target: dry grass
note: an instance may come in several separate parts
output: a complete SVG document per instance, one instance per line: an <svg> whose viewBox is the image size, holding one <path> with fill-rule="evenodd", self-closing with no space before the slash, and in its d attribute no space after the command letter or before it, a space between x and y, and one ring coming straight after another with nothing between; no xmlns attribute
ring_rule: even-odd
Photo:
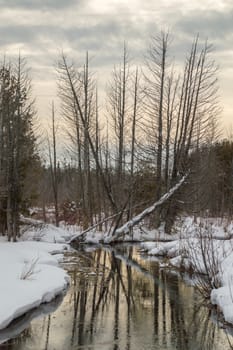
<svg viewBox="0 0 233 350"><path fill-rule="evenodd" d="M21 280L25 280L32 279L32 276L39 272L36 269L36 268L39 258L37 257L28 262L25 262L25 264L21 273L20 278Z"/></svg>

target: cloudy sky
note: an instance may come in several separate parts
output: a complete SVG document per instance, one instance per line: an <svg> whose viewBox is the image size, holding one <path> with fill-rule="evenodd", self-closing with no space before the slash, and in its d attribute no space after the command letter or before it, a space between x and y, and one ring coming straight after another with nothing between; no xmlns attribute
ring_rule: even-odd
<svg viewBox="0 0 233 350"><path fill-rule="evenodd" d="M214 46L214 57L220 67L219 76L220 93L223 110L223 126L228 129L233 120L233 0L195 0L191 1L183 0L0 0L0 51L2 55L17 56L19 51L26 57L31 70L39 117L43 118L49 113L51 100L56 96L56 78L55 67L61 48L78 63L82 63L86 50L90 51L91 64L102 89L113 66L121 60L123 43L126 39L132 60L136 63L142 62L147 47L151 36L155 35L160 31L169 29L173 36L172 48L172 54L179 60L183 59L191 44L194 35L199 33L201 38L209 40Z"/></svg>

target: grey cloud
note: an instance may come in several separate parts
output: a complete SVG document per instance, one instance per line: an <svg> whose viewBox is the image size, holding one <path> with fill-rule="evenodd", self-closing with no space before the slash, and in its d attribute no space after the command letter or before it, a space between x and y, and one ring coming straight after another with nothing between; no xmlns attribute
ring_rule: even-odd
<svg viewBox="0 0 233 350"><path fill-rule="evenodd" d="M42 55L47 51L50 60L55 51L59 52L59 48L68 49L75 60L79 57L83 55L87 49L90 53L95 69L100 69L104 66L112 66L120 61L122 57L122 50L124 39L128 44L129 54L133 62L136 60L142 61L148 47L151 36L155 36L161 30L151 17L146 20L142 21L140 17L132 16L128 13L127 17L113 16L92 16L82 17L75 26L68 27L64 21L64 27L47 24L48 25L20 26L0 26L0 46L15 43L25 43L40 50ZM195 34L200 31L200 38L205 40L208 34L210 41L216 44L213 40L213 35L218 36L218 49L223 50L225 45L229 46L229 42L226 44L227 37L230 36L233 25L230 20L233 12L222 14L211 10L209 14L197 11L186 17L176 18L176 23L170 31L174 38L171 44L170 55L175 57L175 61L183 62L185 57L189 50ZM57 56L52 58L56 60Z"/></svg>
<svg viewBox="0 0 233 350"><path fill-rule="evenodd" d="M0 0L0 5L1 7L12 8L18 8L31 9L29 10L36 9L48 9L55 8L53 9L60 8L64 8L69 7L69 6L78 4L79 5L86 2L83 0Z"/></svg>
<svg viewBox="0 0 233 350"><path fill-rule="evenodd" d="M67 40L73 48L77 48L83 50L91 50L94 52L99 52L102 50L106 51L108 57L115 56L115 60L122 55L122 49L124 41L128 42L129 51L131 52L131 56L136 56L144 54L144 50L149 40L151 34L155 33L158 29L153 22L141 23L139 26L137 21L133 20L128 17L127 20L116 18L105 18L104 20L98 19L98 22L89 23L89 25L84 27L73 27L65 30L64 34Z"/></svg>
<svg viewBox="0 0 233 350"><path fill-rule="evenodd" d="M198 32L202 41L208 39L209 44L213 44L213 47L217 63L219 63L221 67L225 66L229 66L225 58L223 53L227 51L229 56L232 57L231 51L233 46L232 44L233 40L233 7L229 7L227 12L210 10L208 11L193 11L188 15L176 19L176 23L174 26L174 32L178 33L179 39L178 41L174 40L176 55L180 58L185 47L190 47L194 37Z"/></svg>
<svg viewBox="0 0 233 350"><path fill-rule="evenodd" d="M128 21L127 22L114 18L110 18L103 20L100 18L97 20L93 18L83 25L80 24L69 28L63 28L52 25L40 26L42 25L26 26L21 25L9 26L0 26L0 45L3 54L8 45L13 44L17 45L23 43L27 49L27 57L30 65L37 66L41 64L51 66L51 62L56 61L59 54L59 49L64 48L64 52L67 48L70 53L70 57L77 61L77 64L82 64L82 60L86 50L90 51L91 62L94 70L101 70L101 67L106 66L111 67L115 64L119 63L122 57L122 53L124 40L128 43L131 58L138 57L142 50L140 45L143 45L144 39L143 31L139 30L136 23ZM38 52L38 56L34 57L34 51ZM30 48L31 56L28 52Z"/></svg>
<svg viewBox="0 0 233 350"><path fill-rule="evenodd" d="M233 8L227 12L213 11L209 10L208 12L198 11L194 11L189 15L184 18L181 18L177 24L177 28L178 28L182 31L187 34L187 33L191 34L194 32L198 32L203 35L214 38L223 39L229 34L233 32Z"/></svg>
<svg viewBox="0 0 233 350"><path fill-rule="evenodd" d="M37 44L40 37L46 36L51 38L55 38L60 36L61 34L61 30L57 28L49 26L29 26L31 27L25 26L20 26L14 25L16 26L0 26L0 46L3 45L8 45L14 43L17 45L17 43L23 43L30 44L33 42L37 41Z"/></svg>
<svg viewBox="0 0 233 350"><path fill-rule="evenodd" d="M28 29L27 27L21 27L16 26L12 27L5 26L0 28L0 45L8 45L14 43L25 42L29 42L33 40L35 36L33 31Z"/></svg>

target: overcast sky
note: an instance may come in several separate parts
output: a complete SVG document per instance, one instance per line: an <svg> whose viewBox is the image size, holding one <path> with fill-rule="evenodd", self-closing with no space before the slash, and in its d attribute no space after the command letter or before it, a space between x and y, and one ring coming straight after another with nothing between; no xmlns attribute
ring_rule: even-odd
<svg viewBox="0 0 233 350"><path fill-rule="evenodd" d="M91 65L99 80L102 89L109 73L114 65L121 60L123 43L126 39L132 60L136 63L141 62L151 36L156 35L159 31L168 29L173 34L172 53L179 61L185 57L185 53L189 50L193 38L198 32L202 39L208 39L214 46L214 57L220 67L219 80L221 101L223 108L223 120L225 128L231 126L233 111L233 0L108 0L0 0L0 48L2 56L6 54L10 56L18 55L19 49L26 58L31 69L34 91L36 96L38 113L41 118L48 114L50 102L56 93L56 82L55 66L59 55L59 51L63 50L78 63L82 63L86 50L90 51Z"/></svg>

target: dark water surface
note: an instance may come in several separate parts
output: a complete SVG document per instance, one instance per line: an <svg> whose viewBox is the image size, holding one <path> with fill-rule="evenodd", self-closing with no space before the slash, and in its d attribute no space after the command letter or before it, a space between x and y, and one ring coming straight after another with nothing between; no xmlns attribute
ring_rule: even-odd
<svg viewBox="0 0 233 350"><path fill-rule="evenodd" d="M193 287L184 282L180 275L164 270L160 270L157 262L142 257L136 246L118 246L113 249L96 249L92 248L87 251L78 251L67 254L64 264L71 277L72 284L64 299L58 298L52 303L40 307L13 323L9 329L0 332L0 349L13 350L93 350L169 350L177 349L182 350L224 350L231 349L230 343L233 343L233 337L217 324L209 309L202 304L199 294Z"/></svg>

